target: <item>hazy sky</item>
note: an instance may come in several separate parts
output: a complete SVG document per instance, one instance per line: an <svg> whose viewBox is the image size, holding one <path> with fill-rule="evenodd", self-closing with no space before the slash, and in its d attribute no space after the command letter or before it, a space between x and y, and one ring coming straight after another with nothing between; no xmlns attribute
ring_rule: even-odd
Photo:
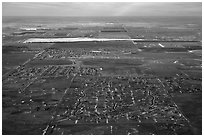
<svg viewBox="0 0 204 137"><path fill-rule="evenodd" d="M40 2L36 3L32 2L22 2L24 3L16 2L3 2L2 6L3 12L3 16L202 16L202 6L201 2L193 3L185 2L179 3L175 2L175 3L166 2L162 3L154 2L146 2L142 3L142 2L122 3L114 2L101 3L97 2L95 3L91 2L89 3L77 2L79 3L67 2L68 3L62 2L56 3L52 2L48 3L49 2Z"/></svg>

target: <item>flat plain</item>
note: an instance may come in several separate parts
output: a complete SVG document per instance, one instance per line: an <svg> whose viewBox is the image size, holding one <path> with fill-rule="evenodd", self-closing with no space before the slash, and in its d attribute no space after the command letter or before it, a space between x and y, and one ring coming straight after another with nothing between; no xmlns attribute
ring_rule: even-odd
<svg viewBox="0 0 204 137"><path fill-rule="evenodd" d="M171 17L171 21L163 19L159 19L148 18L145 20L125 18L120 18L112 20L111 18L88 20L75 23L62 18L63 24L57 23L55 19L47 21L41 19L41 24L35 23L35 19L29 18L29 24L13 20L10 23L8 18L3 18L2 71L2 130L4 135L14 135L25 134L40 135L44 134L55 135L88 135L92 134L101 135L172 135L177 135L202 134L202 55L201 26L200 19L194 19L186 17L181 18ZM123 39L125 40L101 41L93 41L41 43L24 43L31 38L70 38ZM36 28L34 31L28 28Z"/></svg>

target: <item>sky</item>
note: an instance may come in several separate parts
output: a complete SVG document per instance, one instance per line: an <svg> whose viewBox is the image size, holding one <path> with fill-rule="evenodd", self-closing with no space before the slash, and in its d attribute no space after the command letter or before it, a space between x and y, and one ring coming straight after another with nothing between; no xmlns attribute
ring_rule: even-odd
<svg viewBox="0 0 204 137"><path fill-rule="evenodd" d="M5 16L202 16L202 3L200 2L193 2L195 3L189 2L153 2L121 2L123 3L115 2L105 2L107 3L98 2L94 3L94 2L42 2L3 2L2 7L2 15Z"/></svg>

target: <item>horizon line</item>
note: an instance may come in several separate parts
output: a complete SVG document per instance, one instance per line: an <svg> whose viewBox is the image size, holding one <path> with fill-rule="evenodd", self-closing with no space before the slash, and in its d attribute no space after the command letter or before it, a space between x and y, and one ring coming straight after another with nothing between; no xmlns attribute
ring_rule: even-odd
<svg viewBox="0 0 204 137"><path fill-rule="evenodd" d="M65 16L61 15L55 16L49 15L43 16L29 15L31 16L26 15L28 16L14 15L2 15L2 17L156 17L154 16L163 17L202 17L202 14L201 16L199 15L191 16L193 15L161 15L163 16L159 15L150 15L136 16L88 16L90 15L86 16Z"/></svg>

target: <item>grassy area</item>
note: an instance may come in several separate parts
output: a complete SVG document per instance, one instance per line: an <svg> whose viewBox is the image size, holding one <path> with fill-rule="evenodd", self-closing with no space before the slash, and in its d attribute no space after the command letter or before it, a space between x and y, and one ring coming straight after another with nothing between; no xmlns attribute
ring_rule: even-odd
<svg viewBox="0 0 204 137"><path fill-rule="evenodd" d="M33 58L35 54L33 53L13 53L11 54L2 54L2 62L3 66L17 66L24 63L25 62L29 59Z"/></svg>
<svg viewBox="0 0 204 137"><path fill-rule="evenodd" d="M80 42L64 43L57 43L51 46L52 47L61 49L59 48L112 48L110 47L119 48L126 48L135 47L133 43L129 41L106 41L102 42Z"/></svg>
<svg viewBox="0 0 204 137"><path fill-rule="evenodd" d="M28 63L30 64L27 65L34 66L49 65L71 65L72 63L72 61L68 60L36 60L38 59L34 60Z"/></svg>
<svg viewBox="0 0 204 137"><path fill-rule="evenodd" d="M119 67L124 66L122 67L138 66L143 64L144 62L142 60L136 59L132 60L134 59L85 59L84 61L83 59L83 64L86 65L95 66L108 67L112 66L113 67L117 67L115 68Z"/></svg>

